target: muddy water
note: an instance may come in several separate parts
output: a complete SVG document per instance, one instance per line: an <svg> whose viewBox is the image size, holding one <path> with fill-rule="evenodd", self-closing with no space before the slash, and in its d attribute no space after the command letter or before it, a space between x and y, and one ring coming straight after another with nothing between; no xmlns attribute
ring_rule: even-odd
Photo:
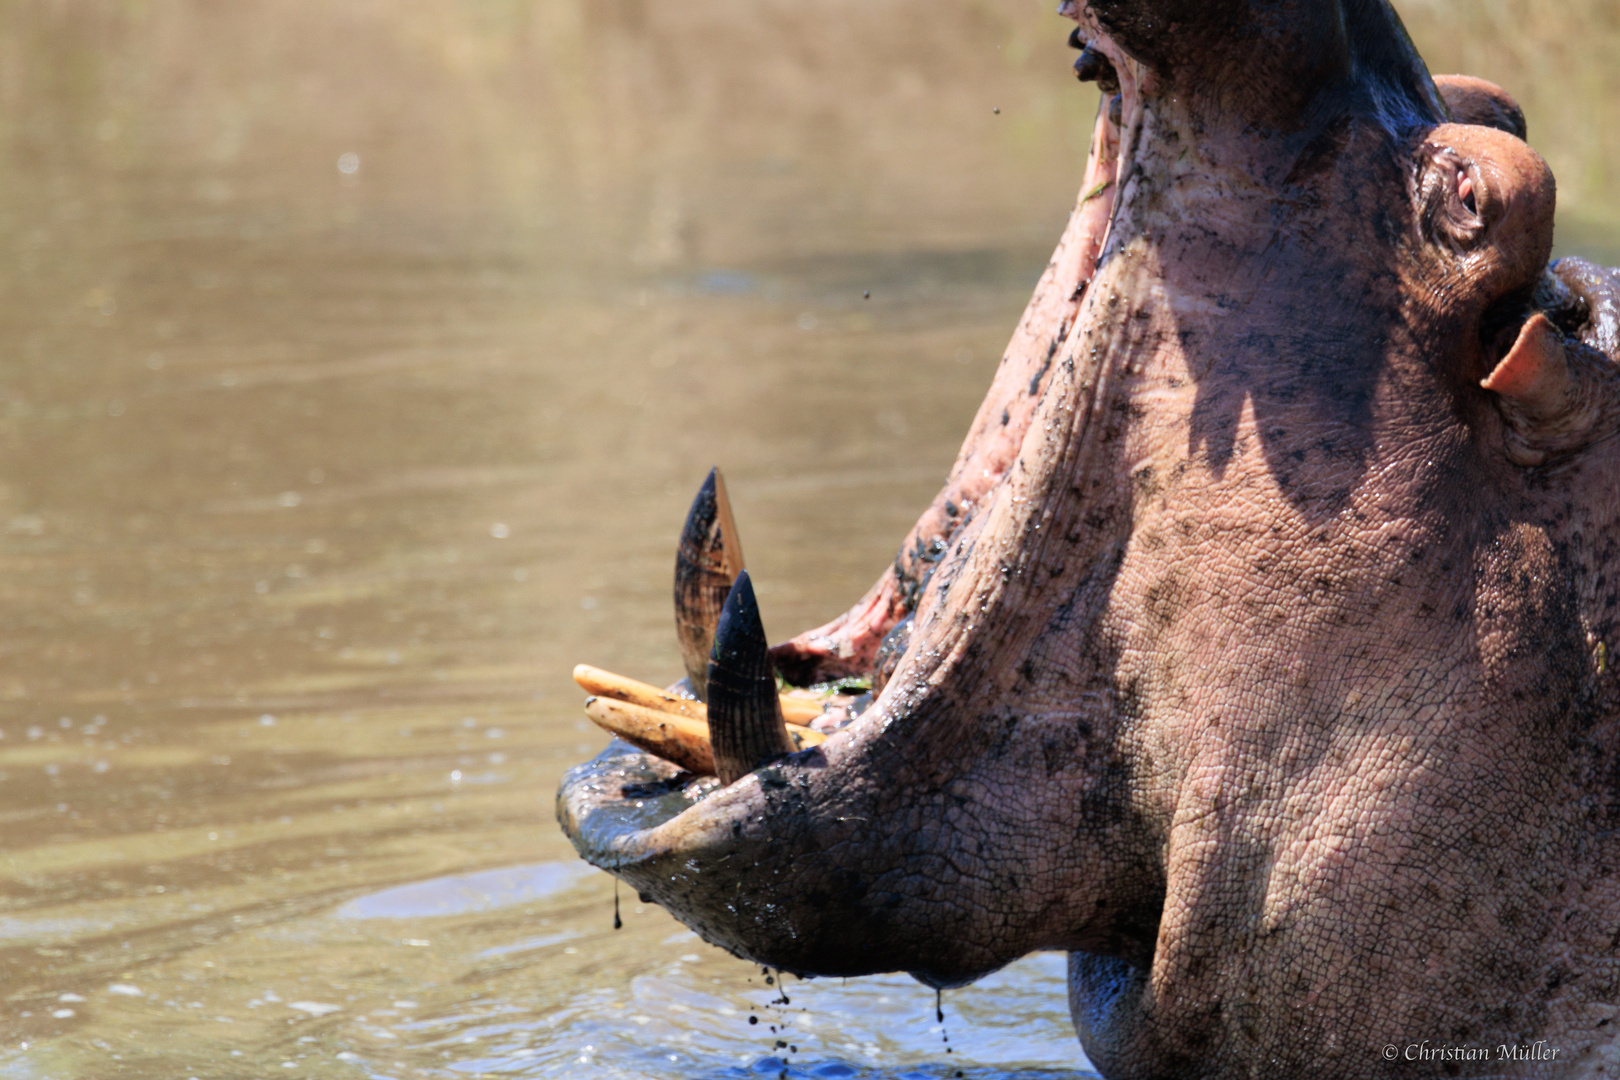
<svg viewBox="0 0 1620 1080"><path fill-rule="evenodd" d="M581 716L567 669L582 660L659 682L678 674L667 596L674 534L707 466L725 466L768 627L777 637L829 616L863 591L940 479L1076 190L1091 99L1066 76L1065 26L1040 4L643 2L636 0L63 4L24 1L0 6L0 973L0 1077L830 1076L1083 1076L1063 1002L1061 957L1032 957L944 1002L903 977L777 985L626 894L616 932L612 881L577 862L551 816L559 774L606 742ZM1410 13L1421 44L1521 89L1565 188L1564 248L1615 255L1613 14L1514 26L1496 5L1430 4Z"/></svg>

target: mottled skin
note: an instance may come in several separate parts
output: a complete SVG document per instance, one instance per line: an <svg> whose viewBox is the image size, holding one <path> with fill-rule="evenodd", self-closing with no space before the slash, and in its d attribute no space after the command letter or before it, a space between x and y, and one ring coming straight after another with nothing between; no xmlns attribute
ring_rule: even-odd
<svg viewBox="0 0 1620 1080"><path fill-rule="evenodd" d="M1073 14L1120 79L1119 168L1102 222L1083 198L946 487L886 580L891 596L776 652L801 677L861 669L897 614L916 611L909 645L872 709L820 748L779 760L645 830L597 828L625 803L624 780L660 767L627 753L572 773L559 798L560 817L581 849L716 943L759 961L814 975L908 970L933 986L963 983L1036 948L1071 951L1070 1005L1087 1055L1109 1077L1620 1076L1613 1020L1620 1006L1620 695L1611 663L1620 593L1615 277L1587 264L1563 263L1555 345L1589 407L1543 431L1482 384L1519 340L1550 253L1555 186L1544 162L1505 128L1443 122L1473 91L1452 79L1436 90L1383 0L1096 0ZM1491 1047L1485 1061L1384 1060L1383 1047L1423 1042ZM1542 1039L1559 1052L1553 1061L1499 1061L1493 1049Z"/></svg>

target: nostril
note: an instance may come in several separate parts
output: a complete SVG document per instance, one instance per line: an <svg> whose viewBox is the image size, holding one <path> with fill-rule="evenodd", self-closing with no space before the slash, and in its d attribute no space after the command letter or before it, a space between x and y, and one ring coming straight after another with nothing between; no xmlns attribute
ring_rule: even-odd
<svg viewBox="0 0 1620 1080"><path fill-rule="evenodd" d="M1459 169L1457 184L1458 197L1471 213L1478 214L1473 180L1466 169Z"/></svg>

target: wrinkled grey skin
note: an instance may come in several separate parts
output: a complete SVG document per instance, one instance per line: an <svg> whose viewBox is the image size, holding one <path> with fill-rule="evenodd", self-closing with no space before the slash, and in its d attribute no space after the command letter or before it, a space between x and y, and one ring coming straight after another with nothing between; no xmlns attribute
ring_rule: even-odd
<svg viewBox="0 0 1620 1080"><path fill-rule="evenodd" d="M896 619L914 614L909 643L873 708L833 739L716 789L620 744L564 781L558 816L581 852L735 954L804 974L847 975L906 969L931 986L961 985L1037 948L1070 950L1070 1005L1086 1054L1107 1077L1616 1076L1620 972L1620 697L1612 664L1620 596L1617 275L1567 260L1548 278L1554 186L1543 162L1511 133L1455 123L1384 0L1097 0L1073 13L1123 86L1119 126L1100 119L1093 170L1117 141L1118 174L1104 201L1083 199L1014 340L951 479L890 573L848 617L778 648L779 666L801 678L865 668ZM1539 305L1576 389L1531 402L1481 388ZM1409 1059L1407 1045L1489 1047L1485 1060ZM1540 1041L1542 1060L1500 1060L1496 1048Z"/></svg>

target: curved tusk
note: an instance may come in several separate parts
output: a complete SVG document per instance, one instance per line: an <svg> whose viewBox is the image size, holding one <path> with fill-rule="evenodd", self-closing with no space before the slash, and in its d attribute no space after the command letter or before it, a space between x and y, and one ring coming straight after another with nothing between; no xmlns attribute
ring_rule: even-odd
<svg viewBox="0 0 1620 1080"><path fill-rule="evenodd" d="M733 583L745 564L722 473L717 466L711 470L692 503L678 545L674 581L674 602L677 633L682 658L693 692L700 701L707 698L708 665L716 626Z"/></svg>
<svg viewBox="0 0 1620 1080"><path fill-rule="evenodd" d="M710 734L717 775L727 785L775 758L795 750L784 723L773 668L754 593L747 570L740 573L727 598L717 626L708 672Z"/></svg>

